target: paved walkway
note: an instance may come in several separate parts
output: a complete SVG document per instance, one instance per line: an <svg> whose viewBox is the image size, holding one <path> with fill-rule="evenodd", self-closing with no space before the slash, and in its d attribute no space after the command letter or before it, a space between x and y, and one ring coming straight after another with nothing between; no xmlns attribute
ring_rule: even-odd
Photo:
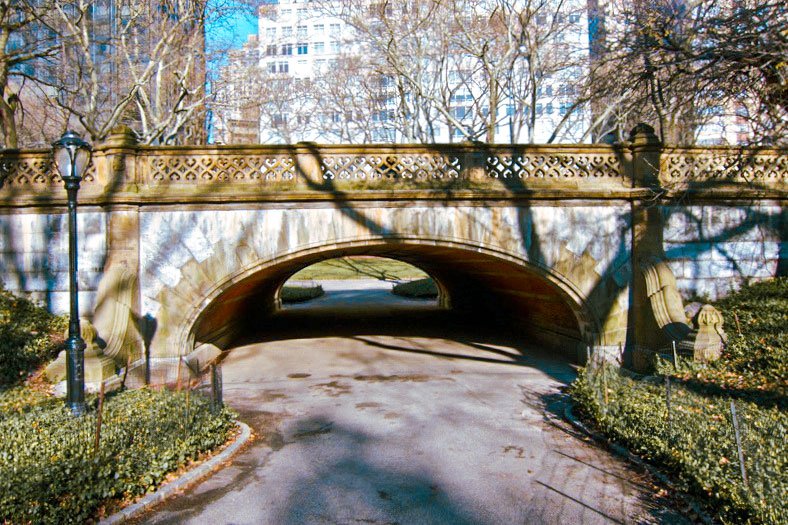
<svg viewBox="0 0 788 525"><path fill-rule="evenodd" d="M367 308L342 324L316 314L311 317L292 312L273 323L278 339L235 349L224 365L225 399L253 429L258 439L229 466L187 493L162 505L140 521L145 523L244 524L507 524L683 523L682 519L653 499L656 490L649 478L633 471L629 465L581 439L555 415L563 411L561 388L572 380L575 371L565 363L529 353L497 336L470 332L438 315L399 316L400 325L388 323L377 335L374 327L384 324ZM331 337L313 335L341 325L350 333Z"/></svg>

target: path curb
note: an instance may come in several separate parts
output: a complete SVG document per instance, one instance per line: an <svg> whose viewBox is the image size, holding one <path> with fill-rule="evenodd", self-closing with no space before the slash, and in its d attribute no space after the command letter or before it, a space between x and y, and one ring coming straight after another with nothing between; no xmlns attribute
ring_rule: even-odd
<svg viewBox="0 0 788 525"><path fill-rule="evenodd" d="M612 452L645 469L662 483L674 489L679 497L693 510L704 524L709 525L713 525L718 523L701 509L700 505L690 496L682 491L676 489L672 481L655 467L631 452L625 447L613 442L588 428L585 424L576 417L573 412L573 404L570 402L565 405L564 410L564 419L570 423L574 428L610 449Z"/></svg>
<svg viewBox="0 0 788 525"><path fill-rule="evenodd" d="M135 503L100 521L98 525L112 525L122 523L134 517L178 492L203 479L218 469L219 465L232 457L251 438L251 431L249 427L238 420L237 424L240 429L240 433L233 443L216 455L174 480L161 487L153 493L148 494Z"/></svg>

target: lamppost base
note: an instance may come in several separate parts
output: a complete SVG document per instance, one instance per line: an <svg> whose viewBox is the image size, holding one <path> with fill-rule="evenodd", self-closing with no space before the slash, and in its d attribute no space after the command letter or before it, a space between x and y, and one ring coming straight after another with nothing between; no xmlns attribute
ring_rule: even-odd
<svg viewBox="0 0 788 525"><path fill-rule="evenodd" d="M80 416L85 414L87 410L84 398L84 352L86 345L84 341L79 335L79 325L78 320L72 319L71 324L70 331L72 335L67 339L65 344L67 361L66 371L67 373L67 395L66 403L73 415Z"/></svg>
<svg viewBox="0 0 788 525"><path fill-rule="evenodd" d="M87 413L87 407L86 403L75 403L71 404L67 404L73 416L77 417L81 417Z"/></svg>

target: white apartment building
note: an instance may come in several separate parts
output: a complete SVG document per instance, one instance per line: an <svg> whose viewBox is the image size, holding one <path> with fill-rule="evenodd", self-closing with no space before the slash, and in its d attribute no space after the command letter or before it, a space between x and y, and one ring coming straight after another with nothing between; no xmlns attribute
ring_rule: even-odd
<svg viewBox="0 0 788 525"><path fill-rule="evenodd" d="M590 119L590 109L576 104L578 90L574 82L583 77L588 55L588 23L584 5L565 13L542 12L533 22L547 28L554 27L554 17L561 17L562 30L548 34L540 54L548 61L574 60L570 66L549 68L529 76L526 57L515 58L499 79L497 103L492 121L487 80L479 78L477 59L470 55L450 57L451 67L426 65L418 80L436 91L427 97L400 81L396 73L378 74L369 66L372 51L358 30L341 17L328 14L319 4L308 0L284 0L263 5L259 11L257 35L250 38L240 50L232 54L222 73L225 85L217 103L212 125L215 143L292 143L305 140L321 143L380 143L490 141L492 132L496 143L580 142ZM537 84L525 84L528 77L538 76ZM407 128L419 130L412 134Z"/></svg>

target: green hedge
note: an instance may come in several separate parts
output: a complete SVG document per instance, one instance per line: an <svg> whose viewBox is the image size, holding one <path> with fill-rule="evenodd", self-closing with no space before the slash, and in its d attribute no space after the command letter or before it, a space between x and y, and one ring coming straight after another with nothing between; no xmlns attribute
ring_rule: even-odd
<svg viewBox="0 0 788 525"><path fill-rule="evenodd" d="M696 380L721 386L732 391L738 391L743 395L751 395L781 401L784 409L788 395L788 276L747 286L714 304L723 314L725 321L724 328L728 336L728 342L722 359L708 366L702 367L697 366L687 371L687 375L693 375Z"/></svg>
<svg viewBox="0 0 788 525"><path fill-rule="evenodd" d="M682 486L707 500L725 523L788 523L788 421L786 390L788 383L788 278L777 279L748 286L715 304L724 314L728 343L721 359L708 365L681 360L678 364L659 361L656 368L660 376L638 379L607 364L594 362L581 372L571 388L572 395L582 412L603 432L636 453L671 471ZM731 400L735 402L740 427L747 485L741 477L730 408ZM668 418L666 378L670 381L671 412Z"/></svg>
<svg viewBox="0 0 788 525"><path fill-rule="evenodd" d="M788 523L788 501L784 498L788 491L788 414L776 407L768 407L737 400L736 405L748 482L746 487L741 478L730 408L730 396L697 393L682 382L672 381L671 386L671 410L668 418L666 389L663 378L654 378L650 381L638 380L628 377L609 365L600 365L582 370L571 388L571 394L584 414L591 419L597 428L635 453L665 468L674 474L682 487L708 501L724 523Z"/></svg>
<svg viewBox="0 0 788 525"><path fill-rule="evenodd" d="M280 294L281 301L286 304L289 303L296 303L308 301L320 297L324 295L324 291L321 285L316 285L308 287L294 286L284 286L281 291Z"/></svg>
<svg viewBox="0 0 788 525"><path fill-rule="evenodd" d="M167 474L226 441L234 425L231 414L226 409L211 415L208 400L193 392L188 400L185 392L155 391L146 389L126 391L107 397L104 407L100 446L94 454L96 410L81 418L72 417L61 400L42 399L40 395L25 393L25 389L14 389L2 394L0 420L0 520L16 523L82 523L94 517L105 502L136 497L156 488Z"/></svg>
<svg viewBox="0 0 788 525"><path fill-rule="evenodd" d="M413 298L427 299L430 298L436 298L438 294L438 289L433 279L429 278L425 278L404 282L396 284L392 289L392 293L396 295Z"/></svg>
<svg viewBox="0 0 788 525"><path fill-rule="evenodd" d="M67 326L67 319L51 314L45 309L24 298L17 297L0 287L0 388L20 383L37 367L54 358L62 346L63 334Z"/></svg>

